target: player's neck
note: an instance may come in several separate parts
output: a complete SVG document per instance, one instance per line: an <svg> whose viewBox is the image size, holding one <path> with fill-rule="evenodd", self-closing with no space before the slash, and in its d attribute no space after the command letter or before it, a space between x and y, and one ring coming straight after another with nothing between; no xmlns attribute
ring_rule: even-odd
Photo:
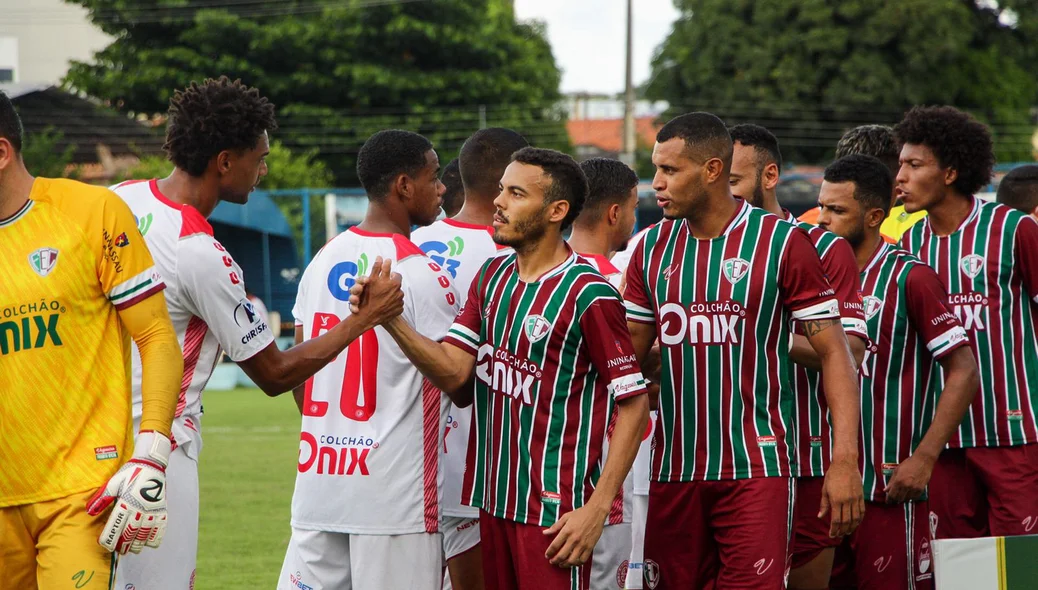
<svg viewBox="0 0 1038 590"><path fill-rule="evenodd" d="M770 213L784 219L786 218L786 214L780 205L775 192L773 191L766 191L764 194L761 208Z"/></svg>
<svg viewBox="0 0 1038 590"><path fill-rule="evenodd" d="M206 218L210 216L219 202L219 189L215 181L207 180L205 176L195 177L178 168L174 168L173 172L168 177L157 180L157 186L160 193L172 202L182 205L187 205L197 210Z"/></svg>
<svg viewBox="0 0 1038 590"><path fill-rule="evenodd" d="M535 244L523 249L517 249L517 265L520 279L526 282L536 281L546 273L564 262L570 256L570 249L555 229L549 229L546 235Z"/></svg>
<svg viewBox="0 0 1038 590"><path fill-rule="evenodd" d="M855 248L855 253L859 271L863 271L878 249L884 241L877 227L876 231L871 231L867 230L861 242Z"/></svg>
<svg viewBox="0 0 1038 590"><path fill-rule="evenodd" d="M0 221L12 216L21 209L29 198L35 178L28 172L23 163L19 161L13 163L3 173L3 181L0 185Z"/></svg>
<svg viewBox="0 0 1038 590"><path fill-rule="evenodd" d="M455 221L475 225L491 226L493 222L493 217L496 211L496 207L493 203L494 197L487 198L483 196L472 195L466 194L464 203L461 209L453 218Z"/></svg>
<svg viewBox="0 0 1038 590"><path fill-rule="evenodd" d="M720 236L741 206L740 202L733 197L727 190L725 194L711 195L707 203L696 211L686 219L692 234L697 239L713 239Z"/></svg>
<svg viewBox="0 0 1038 590"><path fill-rule="evenodd" d="M611 252L611 246L607 227L591 228L574 226L571 235L568 241L572 249L579 254L599 255L608 257Z"/></svg>
<svg viewBox="0 0 1038 590"><path fill-rule="evenodd" d="M372 233L393 234L399 234L410 239L410 221L405 211L401 207L394 211L383 203L373 201L369 201L368 209L364 219L357 227L361 230Z"/></svg>
<svg viewBox="0 0 1038 590"><path fill-rule="evenodd" d="M927 210L928 217L931 227L937 235L942 236L950 235L958 229L973 210L973 197L950 191L946 196Z"/></svg>

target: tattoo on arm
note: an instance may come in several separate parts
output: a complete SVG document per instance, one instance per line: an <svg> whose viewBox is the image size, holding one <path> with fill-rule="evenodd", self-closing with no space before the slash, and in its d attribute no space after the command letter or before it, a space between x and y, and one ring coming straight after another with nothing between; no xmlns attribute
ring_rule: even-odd
<svg viewBox="0 0 1038 590"><path fill-rule="evenodd" d="M839 320L830 318L826 319L816 320L810 320L801 322L807 336L810 337L822 332L835 325L840 325Z"/></svg>

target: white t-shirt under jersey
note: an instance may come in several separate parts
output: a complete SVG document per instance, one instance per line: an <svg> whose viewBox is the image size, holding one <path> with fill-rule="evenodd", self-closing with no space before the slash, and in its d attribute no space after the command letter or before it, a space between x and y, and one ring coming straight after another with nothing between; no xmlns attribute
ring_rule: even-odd
<svg viewBox="0 0 1038 590"><path fill-rule="evenodd" d="M236 362L247 360L274 341L264 316L247 300L242 272L231 256L213 236L212 227L194 207L173 203L159 191L156 180L126 182L112 188L128 205L138 221L138 227L167 286L164 297L184 356L184 372L173 425L173 442L196 460L201 449L200 418L202 411L202 392L220 356L221 348ZM136 424L140 421L142 370L138 349L135 344L132 351L133 413Z"/></svg>
<svg viewBox="0 0 1038 590"><path fill-rule="evenodd" d="M507 248L498 245L492 240L493 227L464 223L449 219L444 219L413 232L412 239L432 260L449 272L460 297L460 303L463 307L471 284L486 260ZM459 408L451 404L443 433L442 447L444 476L443 495L444 516L462 518L478 518L479 510L462 504L462 489L470 432L472 407Z"/></svg>
<svg viewBox="0 0 1038 590"><path fill-rule="evenodd" d="M439 467L442 426L447 413L448 398L428 383L381 326L363 334L306 384L296 484L292 504L292 526L300 529L357 534L392 535L439 531L442 473ZM449 274L401 234L375 234L353 228L333 238L316 256L302 275L293 314L307 341L320 335L349 316L349 291L358 276L368 275L376 257L393 260L393 270L401 275L405 301L403 319L419 333L436 341L444 337L461 307Z"/></svg>

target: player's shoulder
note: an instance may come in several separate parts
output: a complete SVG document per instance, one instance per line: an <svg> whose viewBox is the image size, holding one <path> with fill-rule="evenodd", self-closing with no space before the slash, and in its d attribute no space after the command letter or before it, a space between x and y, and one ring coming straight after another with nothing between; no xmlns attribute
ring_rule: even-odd
<svg viewBox="0 0 1038 590"><path fill-rule="evenodd" d="M92 185L69 179L36 178L34 184L32 195L33 200L40 203L46 203L56 210L80 219L85 218L105 207L113 205L124 207L123 201L113 192L105 187Z"/></svg>
<svg viewBox="0 0 1038 590"><path fill-rule="evenodd" d="M1000 226L1005 230L1015 231L1020 227L1022 223L1027 223L1029 230L1031 224L1034 220L1031 216L1012 207L1000 203L979 199L980 217L987 217L990 223L993 228Z"/></svg>
<svg viewBox="0 0 1038 590"><path fill-rule="evenodd" d="M597 267L582 255L576 255L574 263L567 269L565 280L571 284L571 288L579 293L579 297L583 299L588 297L595 298L602 296L619 297L619 293L613 285L606 277L606 272Z"/></svg>

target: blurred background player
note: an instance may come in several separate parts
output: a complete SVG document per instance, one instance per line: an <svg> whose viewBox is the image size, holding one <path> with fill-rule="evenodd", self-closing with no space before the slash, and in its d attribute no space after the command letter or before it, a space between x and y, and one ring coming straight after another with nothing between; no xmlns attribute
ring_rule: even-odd
<svg viewBox="0 0 1038 590"><path fill-rule="evenodd" d="M0 271L4 277L0 300L5 320L0 323L0 482L0 570L5 588L112 588L118 554L159 546L166 523L165 468L171 448L170 429L182 367L181 356L161 291L165 287L130 210L110 190L64 179L33 178L21 157L22 124L9 98L0 92ZM139 346L144 367L141 433L134 448L130 402L130 338ZM107 518L102 514L112 502L115 506Z"/></svg>
<svg viewBox="0 0 1038 590"><path fill-rule="evenodd" d="M896 185L908 212L927 211L928 219L916 225L902 238L902 245L936 270L948 291L950 307L965 327L978 362L982 382L967 417L932 469L930 507L936 517L938 539L1020 535L1030 532L1038 515L1038 429L1035 418L1038 388L1029 385L1038 381L1038 225L1033 218L1003 205L985 202L974 195L990 181L995 158L989 129L967 114L950 107L913 108L894 129L903 147Z"/></svg>
<svg viewBox="0 0 1038 590"><path fill-rule="evenodd" d="M514 153L529 144L524 137L509 129L489 128L478 131L465 142L455 163L455 170L460 165L461 174L457 180L464 185L463 200L459 204L460 213L455 217L438 221L413 233L412 240L436 263L449 273L459 295L459 305L464 308L471 283L485 261L506 248L493 242L494 200L500 192L500 180ZM462 490L470 432L471 408L462 408L451 404L443 435L443 535L444 555L449 569L443 590L478 590L484 588L481 552L479 548L479 510L462 503ZM440 178L448 179L446 171Z"/></svg>
<svg viewBox="0 0 1038 590"><path fill-rule="evenodd" d="M168 178L126 182L114 188L139 219L150 216L153 220L144 237L168 286L166 301L183 354L185 368L173 424L174 449L170 457L167 499L171 521L162 548L120 560L117 587L131 586L152 590L188 588L194 576L198 542L199 487L197 462L201 448L202 393L223 351L269 396L276 396L302 383L338 355L367 328L349 318L325 336L283 352L276 345L265 314L248 297L241 269L215 237L206 219L221 201L244 205L267 171L265 158L269 151L268 131L276 128L274 106L254 88L221 76L176 92L170 102L165 149L175 168ZM141 361L135 350L133 358L134 425L141 417Z"/></svg>
<svg viewBox="0 0 1038 590"><path fill-rule="evenodd" d="M795 462L795 441L785 425L793 423L789 355L791 321L803 322L808 339L821 358L823 381L831 399L853 399L857 390L854 360L840 323L839 305L826 281L817 255L805 232L732 196L728 185L734 145L723 121L709 113L690 113L671 120L658 132L652 160L658 170L652 183L666 220L650 229L634 253L625 279L628 322L639 358L645 358L658 335L664 360L655 437L645 548L645 576L650 588L784 588L787 569L787 541L792 522L795 488L790 464ZM832 509L831 534L846 535L856 527L864 507L857 458L857 405L833 405L834 449L823 492L822 513ZM742 417L757 417L747 425Z"/></svg>
<svg viewBox="0 0 1038 590"><path fill-rule="evenodd" d="M440 532L441 443L448 402L439 390L427 383L383 328L368 330L340 356L306 383L298 471L292 505L292 534L277 588L287 590L306 586L343 589L398 588L440 590L443 554ZM411 226L432 224L439 212L444 185L439 180L439 161L431 143L423 135L390 129L375 134L366 141L358 154L357 173L370 201L363 223L336 236L318 253L303 274L293 314L305 341L310 341L350 317L349 291L358 276L383 272L382 260L393 263L403 282L390 288L404 294L402 305L385 305L386 297L370 291L359 324L371 325L369 310L388 318L402 313L403 321L434 340L443 338L459 310L458 298L447 273L409 240Z"/></svg>
<svg viewBox="0 0 1038 590"><path fill-rule="evenodd" d="M465 197L465 193L460 171L460 162L459 158L455 158L448 163L444 168L440 178L445 187L445 191L443 195L441 208L445 217L450 218L456 216L463 206Z"/></svg>
<svg viewBox="0 0 1038 590"><path fill-rule="evenodd" d="M515 153L502 178L494 222L494 242L513 248L514 253L487 260L470 288L467 304L442 345L417 334L397 317L385 325L407 354L433 383L448 391L457 390L475 376L473 435L465 484L467 503L479 507L485 586L501 590L590 588L590 559L612 505L634 459L648 413L644 384L626 333L621 300L613 287L567 245L561 236L577 216L587 196L587 180L571 157L551 150L525 148ZM608 455L603 456L605 437L614 404L619 406Z"/></svg>
<svg viewBox="0 0 1038 590"><path fill-rule="evenodd" d="M824 475L831 459L832 436L830 426L829 407L819 371L820 360L797 324L790 356L795 363L792 382L797 404L796 435L798 460L795 474L797 478L796 517L793 534L790 587L796 590L813 590L825 587L830 577L834 549L841 539L830 536L830 524L818 516L824 482ZM867 339L861 302L858 270L852 247L837 235L796 219L780 207L775 190L778 183L782 162L778 141L770 131L758 125L742 124L729 128L734 146L730 182L733 195L801 227L808 234L821 260L824 274L839 301L842 326L847 336L857 367L864 356ZM840 400L836 403L859 405L856 394L853 399Z"/></svg>
<svg viewBox="0 0 1038 590"><path fill-rule="evenodd" d="M1038 219L1038 165L1030 164L1015 168L1005 175L999 183L996 195L996 202L1011 207Z"/></svg>
<svg viewBox="0 0 1038 590"><path fill-rule="evenodd" d="M843 236L854 248L863 286L870 349L860 373L862 418L861 464L867 502L863 523L847 540L850 556L850 586L859 590L921 590L935 586L926 488L933 466L967 411L978 387L977 367L963 327L947 305L947 292L934 271L914 256L884 241L879 232L890 207L889 196L893 182L887 167L877 159L863 155L851 155L836 161L825 170L820 196L820 225ZM944 372L944 386L940 386L938 363Z"/></svg>

